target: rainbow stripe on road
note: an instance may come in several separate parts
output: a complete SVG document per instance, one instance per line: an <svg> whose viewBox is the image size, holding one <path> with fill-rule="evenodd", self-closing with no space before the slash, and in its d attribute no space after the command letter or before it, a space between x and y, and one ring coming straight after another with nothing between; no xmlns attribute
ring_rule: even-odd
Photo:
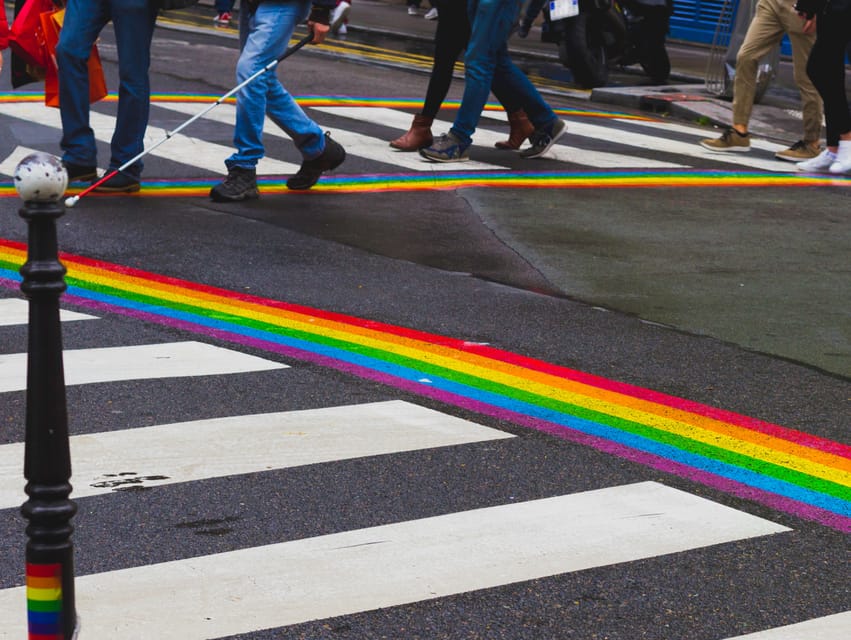
<svg viewBox="0 0 851 640"><path fill-rule="evenodd" d="M67 302L98 311L120 314L328 367L474 412L547 433L846 532L851 532L851 446L741 415L478 344L284 302L237 293L65 253L61 258L67 269ZM24 244L0 239L0 285L13 289L19 286L18 270L27 258Z"/></svg>
<svg viewBox="0 0 851 640"><path fill-rule="evenodd" d="M323 176L322 180L309 191L291 192L286 186L286 177L258 177L258 185L263 194L288 194L292 196L328 193L346 194L452 190L472 188L542 189L705 188L790 187L823 187L828 186L851 187L851 175L840 176L749 172L730 172L687 170L656 171L636 170L631 171L583 172L526 172L496 171L372 174L342 174ZM141 191L132 195L90 193L86 198L169 197L208 197L210 189L221 181L220 177L205 179L183 180L144 180ZM17 195L12 184L0 184L0 197L11 197ZM81 191L82 187L70 187L66 193L73 195Z"/></svg>

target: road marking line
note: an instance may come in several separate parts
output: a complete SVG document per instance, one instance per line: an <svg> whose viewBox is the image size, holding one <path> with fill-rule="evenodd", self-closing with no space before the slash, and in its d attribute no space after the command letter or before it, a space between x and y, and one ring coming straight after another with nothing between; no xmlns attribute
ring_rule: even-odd
<svg viewBox="0 0 851 640"><path fill-rule="evenodd" d="M847 640L851 635L851 611L840 613L817 618L794 624L727 639L729 640Z"/></svg>
<svg viewBox="0 0 851 640"><path fill-rule="evenodd" d="M95 349L67 350L63 352L66 385L72 385L129 380L199 376L261 371L283 368L287 365L203 343L192 341ZM27 353L0 354L0 392L26 390Z"/></svg>
<svg viewBox="0 0 851 640"><path fill-rule="evenodd" d="M29 304L27 300L15 298L0 299L0 326L4 326L27 325L29 320ZM64 322L82 320L99 319L96 316L60 309L60 321Z"/></svg>
<svg viewBox="0 0 851 640"><path fill-rule="evenodd" d="M515 437L509 434L403 401L390 401L310 410L229 417L73 436L71 442L73 469L73 499L128 489L134 489L252 473L341 460ZM20 506L26 499L22 471L24 443L0 445L0 509Z"/></svg>
<svg viewBox="0 0 851 640"><path fill-rule="evenodd" d="M685 165L614 153L582 149L561 144L560 152L556 159L581 165L602 168L644 168L648 169L671 168L681 168ZM313 107L314 109L334 115L371 123L376 123L402 130L407 130L411 120L411 114L398 110L379 107ZM474 135L474 145L483 146L493 146L496 142L507 139L507 133L478 128ZM449 130L453 123L449 121L435 120L432 126L432 131L437 133ZM485 119L505 121L505 114L486 112L482 114ZM394 152L393 157L404 156L413 156L419 160L418 154L409 154ZM460 165L456 163L446 163L442 166L458 169ZM425 164L425 168L441 163L423 163L420 159L420 165ZM463 163L463 169L469 168L470 163Z"/></svg>
<svg viewBox="0 0 851 640"><path fill-rule="evenodd" d="M86 638L156 638L160 640L204 640L422 601L529 580L684 551L789 530L769 521L654 482L641 483L451 514L76 578L77 608ZM0 617L7 625L0 638L21 638L25 631L25 587L0 591Z"/></svg>
<svg viewBox="0 0 851 640"><path fill-rule="evenodd" d="M170 137L168 143L159 148L150 151L150 155L206 170L218 174L228 173L223 161L233 153L232 148L178 133ZM3 103L3 114L37 124L61 130L61 124L58 109L47 109L42 106L25 103ZM107 143L111 140L117 118L93 110L90 114L90 123L96 139ZM274 175L295 173L300 165L264 157L257 164L258 173ZM168 130L148 125L144 140L144 145L147 150L167 136ZM193 113L197 113L202 109L195 103ZM235 120L230 119L230 127Z"/></svg>
<svg viewBox="0 0 851 640"><path fill-rule="evenodd" d="M425 161L416 153L401 152L389 146L389 141L356 133L343 129L333 128L332 137L344 146L350 155L418 171L450 171L458 169L458 163L433 163ZM233 121L235 114L235 105L224 104L218 107L218 113L211 111L205 118L224 123ZM501 170L507 167L470 160L463 163L464 170ZM263 130L264 136L289 139L284 132L268 119L265 119ZM158 107L186 113L198 112L198 105L167 103ZM359 111L363 108L351 107L312 107L317 110L333 114L337 109ZM405 130L410 122L411 115L389 109L382 110L398 114L406 120ZM374 123L387 124L380 120L369 118L360 118L360 120Z"/></svg>

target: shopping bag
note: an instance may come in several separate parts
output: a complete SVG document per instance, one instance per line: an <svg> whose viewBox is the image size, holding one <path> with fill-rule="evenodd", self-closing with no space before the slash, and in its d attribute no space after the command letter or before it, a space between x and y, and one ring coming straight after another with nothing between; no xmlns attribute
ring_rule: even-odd
<svg viewBox="0 0 851 640"><path fill-rule="evenodd" d="M45 105L59 108L58 77L55 52L65 13L65 9L45 12L40 15L44 42L47 55L47 63L45 67ZM89 102L95 102L107 96L107 89L102 65L96 45L94 45L88 61L89 81Z"/></svg>
<svg viewBox="0 0 851 640"><path fill-rule="evenodd" d="M36 68L45 68L47 61L47 54L44 44L44 37L40 15L46 11L51 12L54 8L52 0L26 0L17 12L10 28L9 39L9 45L12 51L26 64Z"/></svg>

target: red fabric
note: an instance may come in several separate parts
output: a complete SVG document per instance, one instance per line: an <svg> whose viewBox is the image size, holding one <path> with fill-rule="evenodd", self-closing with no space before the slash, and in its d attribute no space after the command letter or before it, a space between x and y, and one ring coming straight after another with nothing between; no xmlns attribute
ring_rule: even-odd
<svg viewBox="0 0 851 640"><path fill-rule="evenodd" d="M8 38L9 34L8 22L5 13L5 6L3 2L0 2L0 50L7 48L9 44Z"/></svg>
<svg viewBox="0 0 851 640"><path fill-rule="evenodd" d="M48 65L49 55L46 51L40 17L40 13L54 11L53 0L27 0L16 16L10 28L9 45L13 51L17 55L28 64L43 69Z"/></svg>

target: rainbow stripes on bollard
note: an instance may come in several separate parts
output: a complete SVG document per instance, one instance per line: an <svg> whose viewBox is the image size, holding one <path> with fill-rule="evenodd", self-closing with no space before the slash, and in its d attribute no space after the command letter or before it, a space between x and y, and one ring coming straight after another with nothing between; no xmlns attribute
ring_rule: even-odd
<svg viewBox="0 0 851 640"><path fill-rule="evenodd" d="M38 564L26 563L26 584L29 640L60 640L64 638L63 612L62 565L58 563L50 564Z"/></svg>

